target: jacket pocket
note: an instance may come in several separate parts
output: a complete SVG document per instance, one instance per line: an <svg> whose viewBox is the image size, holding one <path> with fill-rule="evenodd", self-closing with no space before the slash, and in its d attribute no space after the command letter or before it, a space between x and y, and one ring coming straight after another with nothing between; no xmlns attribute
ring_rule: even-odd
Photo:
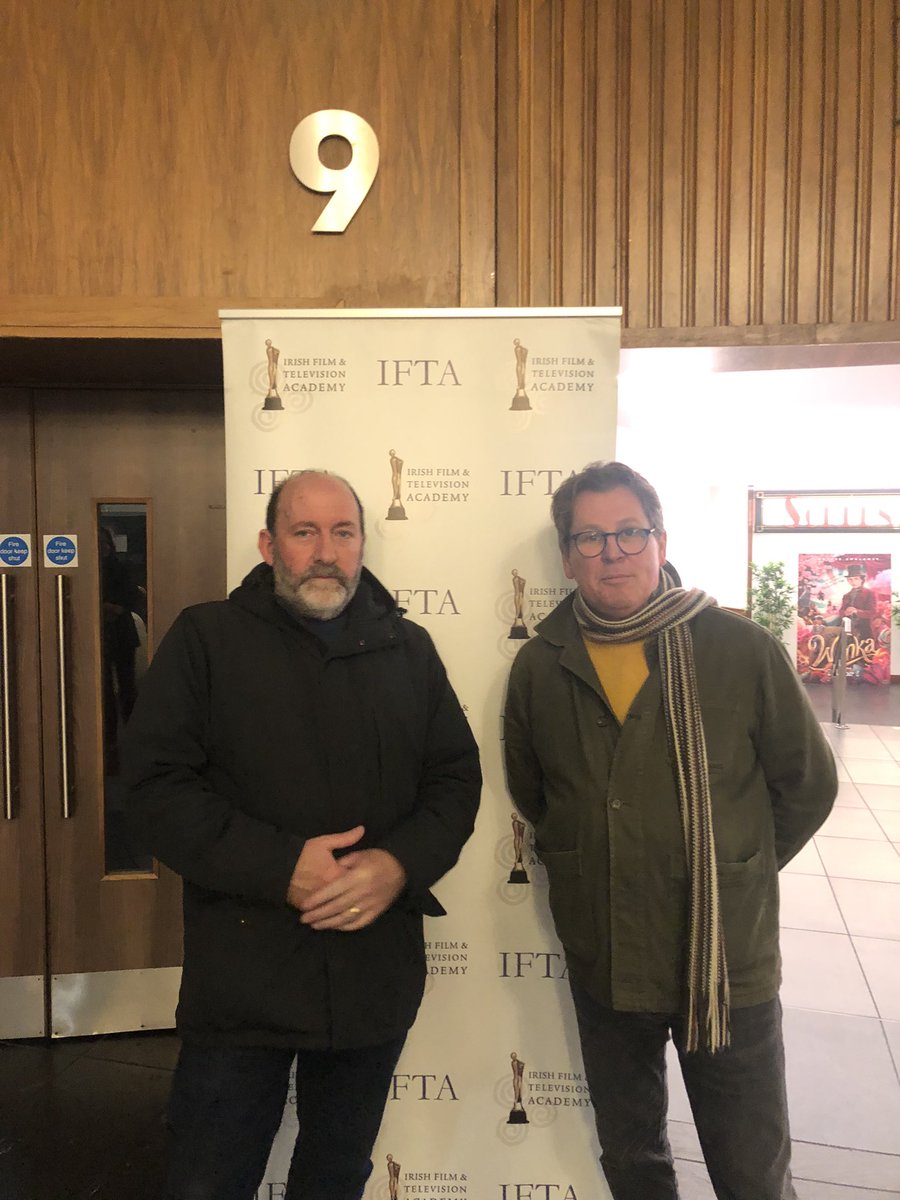
<svg viewBox="0 0 900 1200"><path fill-rule="evenodd" d="M370 1045L392 1040L413 1025L423 995L426 979L426 960L422 915L395 904L371 924L352 934L338 935L329 963L332 994L331 1002L335 1030L347 1045Z"/></svg>
<svg viewBox="0 0 900 1200"><path fill-rule="evenodd" d="M771 858L761 849L746 861L717 863L719 899L725 940L726 958L731 988L739 999L741 992L755 992L762 988L777 987L779 971L777 878Z"/></svg>
<svg viewBox="0 0 900 1200"><path fill-rule="evenodd" d="M549 901L557 933L565 949L575 957L590 962L596 957L597 949L593 898L590 893L590 881L583 875L580 850L550 851L537 847L538 856L548 871Z"/></svg>
<svg viewBox="0 0 900 1200"><path fill-rule="evenodd" d="M238 1035L266 1030L278 1035L299 1030L305 1036L328 1037L327 977L324 956L314 933L300 924L298 914L287 905L275 906L223 896L206 898L185 908L185 957L178 1017L180 1027L205 1034Z"/></svg>

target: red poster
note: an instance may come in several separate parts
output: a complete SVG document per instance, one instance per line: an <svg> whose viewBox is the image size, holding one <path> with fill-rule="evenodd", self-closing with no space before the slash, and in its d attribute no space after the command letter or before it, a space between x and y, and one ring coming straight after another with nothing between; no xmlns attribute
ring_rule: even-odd
<svg viewBox="0 0 900 1200"><path fill-rule="evenodd" d="M888 684L890 679L891 593L890 554L842 553L838 554L799 554L797 670L807 682L831 683L836 640L844 617L851 621L847 645L847 676L850 683Z"/></svg>

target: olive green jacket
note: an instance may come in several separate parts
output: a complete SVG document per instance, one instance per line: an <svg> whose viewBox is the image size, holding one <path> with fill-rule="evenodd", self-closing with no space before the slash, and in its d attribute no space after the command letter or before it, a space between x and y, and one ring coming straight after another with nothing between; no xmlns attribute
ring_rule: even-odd
<svg viewBox="0 0 900 1200"><path fill-rule="evenodd" d="M621 727L613 714L584 646L569 595L536 629L537 635L521 648L511 670L505 714L505 755L509 790L518 808L534 826L537 852L548 872L551 909L571 974L600 1002L622 1011L678 1012L681 1007L688 888L682 827L665 726L655 639L645 645L650 672ZM775 997L780 981L777 871L799 851L829 814L838 788L833 757L783 646L761 627L739 616L712 606L691 621L697 682L707 748L721 904L732 1005L743 1008Z"/></svg>

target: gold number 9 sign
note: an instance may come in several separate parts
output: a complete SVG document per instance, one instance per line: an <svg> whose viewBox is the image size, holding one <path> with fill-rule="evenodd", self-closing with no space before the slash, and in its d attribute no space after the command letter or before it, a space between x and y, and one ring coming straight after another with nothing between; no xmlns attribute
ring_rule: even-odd
<svg viewBox="0 0 900 1200"><path fill-rule="evenodd" d="M333 194L311 229L318 233L342 233L368 194L377 173L379 162L379 147L375 132L363 118L352 112L336 109L318 111L307 116L296 126L291 137L289 153L291 167L298 180L312 191ZM349 143L352 152L350 161L345 167L334 169L324 166L319 155L320 144L328 137L341 137Z"/></svg>

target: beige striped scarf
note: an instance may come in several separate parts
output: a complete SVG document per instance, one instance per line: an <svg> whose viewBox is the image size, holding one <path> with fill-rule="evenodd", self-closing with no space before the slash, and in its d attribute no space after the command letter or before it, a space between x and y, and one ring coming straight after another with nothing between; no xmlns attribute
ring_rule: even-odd
<svg viewBox="0 0 900 1200"><path fill-rule="evenodd" d="M663 567L660 589L640 611L621 621L606 621L596 616L577 591L573 610L585 637L591 641L619 643L658 638L666 727L672 752L682 821L690 885L687 960L685 964L687 1048L691 1052L702 1048L713 1052L729 1044L729 988L719 901L716 861L705 739L697 693L691 633L688 622L703 609L717 602L698 589L685 590L677 587Z"/></svg>

